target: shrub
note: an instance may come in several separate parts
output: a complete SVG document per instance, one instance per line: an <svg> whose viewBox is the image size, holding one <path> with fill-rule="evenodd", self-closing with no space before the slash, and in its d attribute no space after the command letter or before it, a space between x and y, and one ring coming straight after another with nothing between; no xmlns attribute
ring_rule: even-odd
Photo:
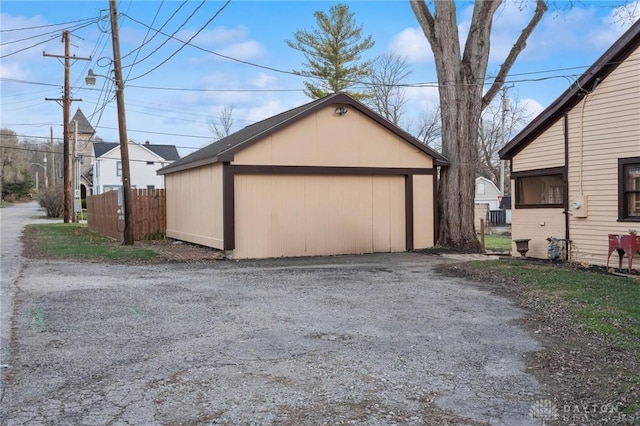
<svg viewBox="0 0 640 426"><path fill-rule="evenodd" d="M47 217L56 218L61 216L63 212L64 195L62 186L51 186L39 195L39 202L40 206L47 210Z"/></svg>
<svg viewBox="0 0 640 426"><path fill-rule="evenodd" d="M18 200L29 198L31 197L31 192L34 186L34 182L28 170L23 170L19 176L11 180L5 180L3 177L2 188L2 194L4 199L17 201Z"/></svg>

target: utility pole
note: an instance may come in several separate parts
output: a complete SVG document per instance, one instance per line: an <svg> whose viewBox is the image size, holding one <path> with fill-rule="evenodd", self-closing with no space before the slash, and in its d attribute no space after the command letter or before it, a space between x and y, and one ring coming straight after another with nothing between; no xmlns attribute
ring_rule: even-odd
<svg viewBox="0 0 640 426"><path fill-rule="evenodd" d="M74 186L73 193L73 210L72 214L73 218L73 223L78 223L79 219L78 212L81 211L81 203L79 191L80 185L80 179L78 159L77 151L78 131L78 122L74 119L73 124L74 129L73 130L74 134L73 141L73 150L72 154L73 162L73 167L72 165L73 173Z"/></svg>
<svg viewBox="0 0 640 426"><path fill-rule="evenodd" d="M118 22L117 5L115 0L109 0L111 25L116 93L121 160L121 169L123 189L123 198L124 218L123 245L134 245L132 205L132 200L130 182L130 170L126 121L124 95L124 85L120 53Z"/></svg>
<svg viewBox="0 0 640 426"><path fill-rule="evenodd" d="M514 86L504 86L502 89L502 102L501 125L501 130L502 146L504 147L506 143L505 124L506 114L509 110L507 95L507 90ZM505 194L505 160L500 160L501 165L500 176L500 190L503 197Z"/></svg>
<svg viewBox="0 0 640 426"><path fill-rule="evenodd" d="M91 61L91 57L87 58L70 56L70 32L67 30L63 32L62 40L65 44L65 55L54 55L43 52L43 56L48 57L63 58L65 66L64 81L64 93L62 99L44 98L48 101L53 101L62 102L63 110L63 153L64 169L63 190L64 188L63 217L64 223L70 223L72 208L71 185L72 170L71 169L71 154L69 132L69 125L70 105L72 101L80 101L83 99L72 99L70 96L70 59Z"/></svg>
<svg viewBox="0 0 640 426"><path fill-rule="evenodd" d="M48 156L49 154L49 176L52 182L53 186L57 185L56 167L55 160L54 142L53 137L53 129L54 128L50 127L50 132L49 151Z"/></svg>

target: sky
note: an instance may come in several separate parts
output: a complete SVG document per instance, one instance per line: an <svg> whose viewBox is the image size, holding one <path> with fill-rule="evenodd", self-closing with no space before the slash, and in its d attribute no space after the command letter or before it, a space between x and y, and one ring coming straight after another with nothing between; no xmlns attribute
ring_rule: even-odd
<svg viewBox="0 0 640 426"><path fill-rule="evenodd" d="M263 119L311 101L303 92L304 78L292 72L305 69L303 54L285 45L298 29L312 31L317 26L313 12L320 10L327 12L334 1L230 1L166 1L122 0L118 2L120 45L125 83L124 92L128 137L134 141L176 145L183 156L214 141L212 123L224 108L232 110L232 132ZM115 95L112 84L112 49L107 1L14 1L0 0L0 127L15 131L21 139L48 141L52 130L55 140L61 140L63 112L60 104L44 98L58 99L63 96L64 60L46 55L63 55L62 30L71 30L70 54L75 57L70 66L71 117L79 107L102 139L111 142L119 141ZM640 0L634 0L622 15L617 7L623 0L587 0L556 10L550 10L533 33L508 78L509 98L523 106L531 119L559 96L616 41L640 14ZM365 35L372 34L375 46L362 55L364 61L390 52L405 58L411 73L406 82L413 86L406 89L408 103L402 126L409 130L426 111L432 111L438 100L435 68L430 48L407 1L348 1L350 9ZM488 74L495 74L533 11L533 1L507 0L494 18ZM458 1L460 35L465 38L472 11L472 1ZM87 86L83 80L91 68L98 76L96 86ZM174 35L189 46L165 35Z"/></svg>

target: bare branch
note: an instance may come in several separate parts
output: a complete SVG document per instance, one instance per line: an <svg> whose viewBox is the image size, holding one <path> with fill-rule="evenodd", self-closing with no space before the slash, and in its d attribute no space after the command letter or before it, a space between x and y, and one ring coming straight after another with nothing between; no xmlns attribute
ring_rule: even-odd
<svg viewBox="0 0 640 426"><path fill-rule="evenodd" d="M218 113L218 116L214 119L212 119L210 128L211 132L215 135L215 139L219 140L229 135L231 131L234 121L232 116L233 114L233 106L229 107L224 106Z"/></svg>
<svg viewBox="0 0 640 426"><path fill-rule="evenodd" d="M435 33L435 21L424 0L410 0L410 4L419 23L426 37L430 43L434 42L436 38Z"/></svg>
<svg viewBox="0 0 640 426"><path fill-rule="evenodd" d="M392 53L387 53L376 61L373 66L369 78L369 82L371 85L371 98L364 100L372 109L394 124L398 125L404 112L404 107L408 99L404 88L401 84L411 73L408 67L406 59Z"/></svg>
<svg viewBox="0 0 640 426"><path fill-rule="evenodd" d="M519 55L526 46L527 40L542 18L548 8L545 0L536 0L536 8L535 12L527 26L522 31L520 35L510 51L505 61L501 66L499 71L492 85L483 97L482 102L482 109L484 109L493 99L503 85L508 74Z"/></svg>

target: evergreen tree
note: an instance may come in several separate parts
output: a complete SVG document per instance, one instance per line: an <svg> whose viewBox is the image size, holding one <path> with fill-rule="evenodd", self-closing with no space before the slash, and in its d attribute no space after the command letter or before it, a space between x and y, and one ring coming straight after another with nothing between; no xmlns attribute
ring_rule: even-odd
<svg viewBox="0 0 640 426"><path fill-rule="evenodd" d="M363 99L369 96L367 92L352 90L348 90L368 76L372 61L361 62L361 54L375 45L371 35L363 38L362 33L362 27L356 24L354 15L346 4L339 4L331 7L328 15L322 11L316 11L314 15L316 19L317 27L311 32L304 30L297 30L294 35L295 41L286 40L287 45L292 48L303 52L306 59L305 70L295 72L301 75L309 76L313 80L304 82L306 88L305 94L314 99L320 98L332 93L345 92L357 99Z"/></svg>

